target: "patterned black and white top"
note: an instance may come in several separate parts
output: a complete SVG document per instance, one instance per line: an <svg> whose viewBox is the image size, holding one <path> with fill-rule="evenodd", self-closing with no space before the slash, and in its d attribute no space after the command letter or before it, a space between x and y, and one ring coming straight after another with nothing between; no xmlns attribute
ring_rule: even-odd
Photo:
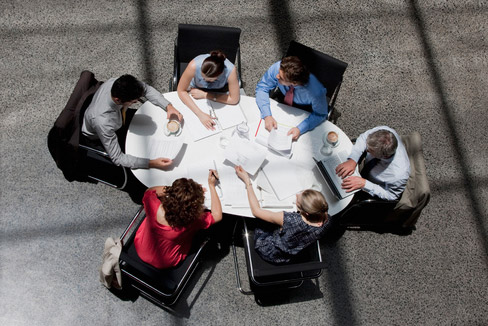
<svg viewBox="0 0 488 326"><path fill-rule="evenodd" d="M284 263L289 262L292 257L322 237L330 227L330 219L320 227L313 226L308 224L303 221L300 214L296 212L284 212L283 223L283 227L272 230L264 230L260 228L256 228L254 237L256 250L263 259L272 263Z"/></svg>

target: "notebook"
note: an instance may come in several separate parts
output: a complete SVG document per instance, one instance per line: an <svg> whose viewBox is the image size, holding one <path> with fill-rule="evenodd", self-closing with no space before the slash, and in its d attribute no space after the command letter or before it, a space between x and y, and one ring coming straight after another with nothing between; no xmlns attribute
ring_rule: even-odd
<svg viewBox="0 0 488 326"><path fill-rule="evenodd" d="M348 153L345 151L340 151L339 153L334 153L319 161L314 158L314 160L321 174L327 183L330 189L335 196L339 199L343 199L354 194L356 192L360 189L350 192L346 192L341 186L343 179L336 174L335 170L337 166L347 160ZM360 176L357 172L353 172L355 176Z"/></svg>

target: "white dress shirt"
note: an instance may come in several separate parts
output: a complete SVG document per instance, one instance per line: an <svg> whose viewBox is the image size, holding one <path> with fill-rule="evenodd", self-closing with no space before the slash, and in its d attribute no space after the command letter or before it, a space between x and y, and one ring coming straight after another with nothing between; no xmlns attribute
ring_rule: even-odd
<svg viewBox="0 0 488 326"><path fill-rule="evenodd" d="M404 190L410 174L410 162L405 147L396 131L386 126L378 126L363 133L358 137L349 157L357 163L361 156L366 151L367 147L366 142L368 135L378 130L387 130L393 133L398 142L398 146L394 155L387 159L379 159L378 164L377 162L366 177L366 184L362 190L374 196L387 200L395 200L400 197ZM368 151L365 158L365 165L374 158Z"/></svg>

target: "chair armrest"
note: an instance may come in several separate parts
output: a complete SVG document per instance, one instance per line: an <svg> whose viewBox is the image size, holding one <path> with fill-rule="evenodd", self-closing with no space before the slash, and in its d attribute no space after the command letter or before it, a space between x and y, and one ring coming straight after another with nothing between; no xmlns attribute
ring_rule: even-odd
<svg viewBox="0 0 488 326"><path fill-rule="evenodd" d="M144 208L145 207L141 206L136 213L129 224L120 237L121 243L123 247L124 243L124 242L127 235L131 230L132 228L136 223L135 223L143 212L144 212Z"/></svg>
<svg viewBox="0 0 488 326"><path fill-rule="evenodd" d="M90 152L95 153L104 157L109 158L110 158L109 154L105 152L88 146L81 144L79 144L79 147L85 150Z"/></svg>

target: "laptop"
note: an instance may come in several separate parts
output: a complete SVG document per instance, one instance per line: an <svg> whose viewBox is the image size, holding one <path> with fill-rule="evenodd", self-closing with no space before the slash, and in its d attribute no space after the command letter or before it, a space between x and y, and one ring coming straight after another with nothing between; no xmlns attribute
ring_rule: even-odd
<svg viewBox="0 0 488 326"><path fill-rule="evenodd" d="M335 170L338 165L346 161L348 157L348 152L344 151L340 151L340 152L332 154L321 160L320 161L314 158L314 160L323 178L324 178L333 194L339 199L343 199L354 194L356 192L360 189L350 192L346 192L341 186L343 179L336 174ZM354 172L353 175L360 176L357 172Z"/></svg>

